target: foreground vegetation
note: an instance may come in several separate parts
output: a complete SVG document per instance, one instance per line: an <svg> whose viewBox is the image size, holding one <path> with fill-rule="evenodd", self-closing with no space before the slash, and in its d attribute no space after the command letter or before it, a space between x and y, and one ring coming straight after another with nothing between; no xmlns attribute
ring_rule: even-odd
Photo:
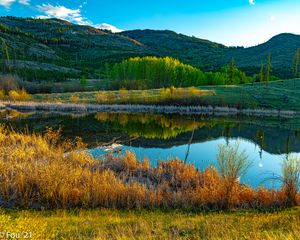
<svg viewBox="0 0 300 240"><path fill-rule="evenodd" d="M245 173L251 163L243 152L239 151L238 146L221 146L217 158L218 168L211 167L202 171L177 159L161 162L156 166L150 166L149 159L137 159L132 152L108 154L102 159L96 159L84 152L75 150L83 150L86 146L78 137L75 142L61 139L59 133L50 129L43 135L19 133L8 130L2 126L0 130L0 225L1 233L20 234L23 238L25 232L35 239L149 239L157 238L174 239L297 239L300 232L300 211L299 207L287 209L288 206L300 205L300 197L297 191L300 184L299 174L300 170L300 160L294 155L290 155L283 163L283 175L277 179L283 183L280 190L260 188L256 189L238 183L237 178Z"/></svg>
<svg viewBox="0 0 300 240"><path fill-rule="evenodd" d="M161 162L156 166L150 166L148 159L139 159L131 152L112 154L106 155L104 159L97 160L85 152L73 150L78 149L84 149L85 145L78 138L75 144L71 141L60 141L58 132L48 131L46 135L36 135L22 134L9 131L1 126L0 133L0 169L2 176L0 180L0 200L1 206L8 207L48 209L85 207L125 208L130 209L153 208L210 209L216 210L238 208L274 208L298 205L300 200L297 192L299 184L300 161L293 157L286 165L282 180L283 188L278 190L267 190L262 187L256 190L246 185L242 185L237 181L238 177L242 177L250 164L244 154L231 146L220 148L220 152L217 157L219 172L213 167L200 171L193 166L177 159Z"/></svg>
<svg viewBox="0 0 300 240"><path fill-rule="evenodd" d="M43 240L48 239L253 239L257 240L264 239L298 239L300 232L300 208L293 208L293 209L271 212L246 211L201 213L192 211L160 210L137 210L133 211L123 210L84 210L84 209L69 211L62 210L50 211L28 211L0 210L0 227L2 231L13 232L32 232L32 239L39 239Z"/></svg>

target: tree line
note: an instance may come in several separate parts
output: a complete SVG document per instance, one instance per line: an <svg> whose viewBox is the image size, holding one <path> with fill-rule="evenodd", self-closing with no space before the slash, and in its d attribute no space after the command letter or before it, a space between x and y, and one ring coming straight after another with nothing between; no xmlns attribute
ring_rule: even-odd
<svg viewBox="0 0 300 240"><path fill-rule="evenodd" d="M168 87L172 86L179 87L197 86L210 85L238 84L250 82L252 78L246 76L246 74L239 70L236 66L234 59L232 59L228 66L223 67L219 72L204 72L197 68L181 62L177 59L170 57L148 57L134 57L114 65L111 71L111 78L113 81L113 87L116 88L138 89L157 88Z"/></svg>

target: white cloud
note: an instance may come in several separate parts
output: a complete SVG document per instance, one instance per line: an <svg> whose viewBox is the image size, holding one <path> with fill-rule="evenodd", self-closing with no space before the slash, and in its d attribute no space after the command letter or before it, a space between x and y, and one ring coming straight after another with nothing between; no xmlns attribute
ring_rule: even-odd
<svg viewBox="0 0 300 240"><path fill-rule="evenodd" d="M12 4L16 2L17 2L23 5L29 5L30 1L31 0L0 0L0 5L5 7L5 8L9 9Z"/></svg>
<svg viewBox="0 0 300 240"><path fill-rule="evenodd" d="M124 30L118 28L112 25L105 23L100 24L94 25L94 27L100 29L105 30L109 30L114 33L116 33L124 31Z"/></svg>
<svg viewBox="0 0 300 240"><path fill-rule="evenodd" d="M56 18L72 22L77 24L84 25L90 25L91 23L85 18L81 15L81 10L79 9L70 9L63 6L57 5L59 6L54 6L50 4L44 4L37 6L38 11L39 11L46 15L37 16L37 18L44 18L42 19L51 18Z"/></svg>
<svg viewBox="0 0 300 240"><path fill-rule="evenodd" d="M95 25L90 21L81 15L81 6L78 7L80 8L74 9L70 9L60 5L54 6L50 4L43 4L37 6L38 11L39 11L45 15L40 15L35 17L38 18L43 19L52 18L56 18L64 20L75 23L75 24L92 26L96 28L101 29L109 30L114 33L120 32L124 31L122 29L118 29L118 28L112 25L105 23ZM81 4L86 5L86 1Z"/></svg>
<svg viewBox="0 0 300 240"><path fill-rule="evenodd" d="M249 4L251 5L255 5L255 0L249 0Z"/></svg>
<svg viewBox="0 0 300 240"><path fill-rule="evenodd" d="M25 5L30 5L30 0L19 0L19 3Z"/></svg>
<svg viewBox="0 0 300 240"><path fill-rule="evenodd" d="M8 8L12 5L11 4L15 2L15 0L0 0L0 5L5 7Z"/></svg>

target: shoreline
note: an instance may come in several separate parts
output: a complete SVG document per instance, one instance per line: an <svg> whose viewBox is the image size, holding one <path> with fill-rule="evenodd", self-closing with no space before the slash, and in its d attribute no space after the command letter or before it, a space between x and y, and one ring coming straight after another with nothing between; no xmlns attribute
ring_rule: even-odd
<svg viewBox="0 0 300 240"><path fill-rule="evenodd" d="M300 111L267 109L240 109L228 107L208 106L181 106L169 105L169 106L133 104L83 104L61 103L37 102L0 102L0 109L9 109L23 111L36 111L59 112L82 113L112 112L125 113L141 113L164 114L196 115L214 115L218 116L235 115L240 115L260 117L283 117L287 118L296 117L300 117Z"/></svg>

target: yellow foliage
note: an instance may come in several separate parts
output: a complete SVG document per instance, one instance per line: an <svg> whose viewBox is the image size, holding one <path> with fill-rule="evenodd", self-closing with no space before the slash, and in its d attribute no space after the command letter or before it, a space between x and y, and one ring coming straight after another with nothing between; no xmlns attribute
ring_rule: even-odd
<svg viewBox="0 0 300 240"><path fill-rule="evenodd" d="M108 97L109 93L107 93L104 91L99 91L95 96L97 102L100 103L104 103L108 102Z"/></svg>
<svg viewBox="0 0 300 240"><path fill-rule="evenodd" d="M71 95L70 97L70 101L73 103L78 103L80 99L77 95Z"/></svg>
<svg viewBox="0 0 300 240"><path fill-rule="evenodd" d="M13 101L29 101L33 98L25 91L27 90L24 89L20 90L13 90L9 91L8 95L10 100Z"/></svg>
<svg viewBox="0 0 300 240"><path fill-rule="evenodd" d="M19 98L19 93L15 90L11 90L10 92L9 90L8 96L9 94L9 99L13 101L17 101Z"/></svg>
<svg viewBox="0 0 300 240"><path fill-rule="evenodd" d="M119 89L119 94L120 100L121 102L125 102L127 100L129 91L125 89L121 89L120 91Z"/></svg>

